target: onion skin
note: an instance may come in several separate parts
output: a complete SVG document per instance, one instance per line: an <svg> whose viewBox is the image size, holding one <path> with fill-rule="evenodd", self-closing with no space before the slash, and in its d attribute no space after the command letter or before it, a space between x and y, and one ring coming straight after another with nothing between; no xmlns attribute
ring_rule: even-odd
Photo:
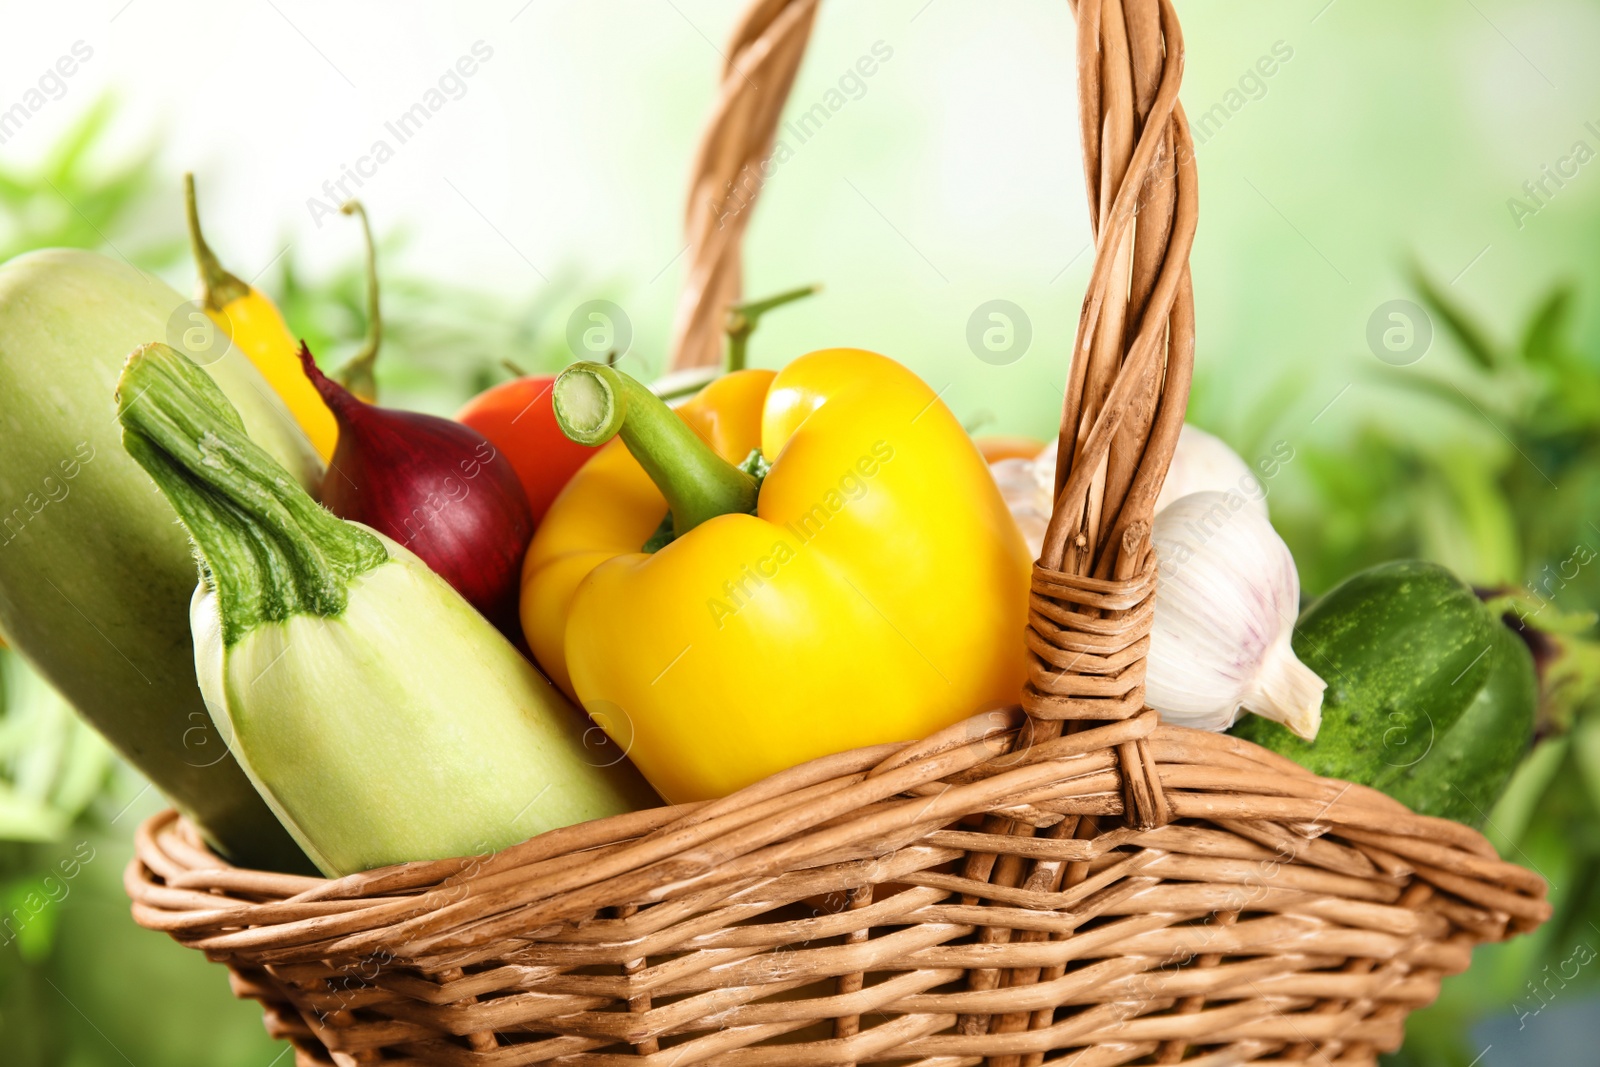
<svg viewBox="0 0 1600 1067"><path fill-rule="evenodd" d="M514 642L521 638L517 610L522 562L535 526L528 501L514 466L481 433L449 419L368 405L319 371L307 347L302 344L299 355L306 374L335 416L340 433L322 485L321 502L338 517L368 526L411 550Z"/></svg>

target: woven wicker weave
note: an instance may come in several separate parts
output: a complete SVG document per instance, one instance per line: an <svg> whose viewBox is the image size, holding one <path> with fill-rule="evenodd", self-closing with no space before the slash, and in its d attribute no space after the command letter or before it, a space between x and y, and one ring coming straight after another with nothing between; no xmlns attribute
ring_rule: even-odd
<svg viewBox="0 0 1600 1067"><path fill-rule="evenodd" d="M208 852L188 825L169 812L144 825L126 879L136 920L229 965L236 994L262 1002L270 1032L294 1042L298 1064L616 1065L794 1067L891 1061L925 1066L1240 1062L1366 1064L1400 1043L1405 1014L1435 998L1441 977L1466 968L1473 944L1534 928L1550 914L1542 879L1502 860L1475 830L1415 814L1371 789L1316 777L1281 757L1229 736L1162 726L1141 701L1155 573L1148 521L1183 418L1194 342L1188 258L1197 212L1191 141L1176 95L1183 61L1179 25L1166 0L1078 0L1080 114L1096 256L1069 376L1057 507L1033 581L1030 678L1020 709L982 713L921 742L850 751L792 769L720 801L645 811L551 832L499 853L383 869L332 881L235 869ZM759 0L737 29L688 202L689 273L674 339L678 366L714 362L725 309L740 297L739 242L749 214L724 200L767 155L815 15L816 0Z"/></svg>

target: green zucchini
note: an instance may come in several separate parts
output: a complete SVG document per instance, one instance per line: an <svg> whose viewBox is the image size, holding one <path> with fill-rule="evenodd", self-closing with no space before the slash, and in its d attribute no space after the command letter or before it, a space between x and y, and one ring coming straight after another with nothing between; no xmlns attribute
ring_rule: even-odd
<svg viewBox="0 0 1600 1067"><path fill-rule="evenodd" d="M1292 644L1298 656L1329 683L1324 699L1322 725L1316 741L1307 743L1271 721L1247 716L1232 732L1292 759L1316 773L1376 787L1420 813L1480 825L1530 744L1538 692L1531 657L1522 641L1492 614L1469 587L1440 565L1399 560L1354 575L1308 608L1297 623Z"/></svg>
<svg viewBox="0 0 1600 1067"><path fill-rule="evenodd" d="M114 391L125 359L137 346L189 327L185 298L157 279L93 252L52 249L22 255L0 266L0 631L113 745L228 855L239 862L282 869L308 869L304 858L235 762L213 725L197 685L187 608L198 577L188 539L166 499L122 447ZM251 435L309 488L321 473L309 443L248 359L230 347L206 368L238 409Z"/></svg>

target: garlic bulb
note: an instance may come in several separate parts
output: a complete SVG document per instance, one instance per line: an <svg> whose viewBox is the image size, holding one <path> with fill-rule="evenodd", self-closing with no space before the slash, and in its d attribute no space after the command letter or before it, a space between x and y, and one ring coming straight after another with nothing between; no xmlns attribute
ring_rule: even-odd
<svg viewBox="0 0 1600 1067"><path fill-rule="evenodd" d="M1181 429L1174 455L1165 480L1155 503L1156 512L1180 498L1203 491L1216 491L1238 496L1263 517L1267 516L1266 493L1261 481L1247 463L1221 439L1186 422Z"/></svg>
<svg viewBox="0 0 1600 1067"><path fill-rule="evenodd" d="M1290 551L1265 517L1242 494L1203 490L1177 499L1156 514L1152 534L1161 572L1147 665L1146 703L1172 724L1219 731L1229 728L1243 709L1279 722L1304 739L1314 739L1319 727L1325 682L1296 658L1290 643L1299 597L1298 575Z"/></svg>
<svg viewBox="0 0 1600 1067"><path fill-rule="evenodd" d="M1266 518L1265 487L1248 465L1222 440L1187 423L1181 429L1171 466L1155 503L1156 512L1173 501L1196 492L1214 490L1231 494ZM1033 459L1003 459L990 464L992 474L1035 559L1039 555L1052 508L1057 446L1053 440Z"/></svg>

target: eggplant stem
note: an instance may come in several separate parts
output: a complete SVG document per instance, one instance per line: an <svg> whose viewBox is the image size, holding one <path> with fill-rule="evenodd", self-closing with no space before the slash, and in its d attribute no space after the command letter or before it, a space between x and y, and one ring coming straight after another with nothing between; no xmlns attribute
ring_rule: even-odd
<svg viewBox="0 0 1600 1067"><path fill-rule="evenodd" d="M344 203L339 210L346 215L355 215L359 218L364 236L367 326L362 346L340 371L339 378L342 384L361 400L371 403L376 401L376 387L374 369L382 338L382 329L375 245L368 215L360 201L352 199Z"/></svg>

